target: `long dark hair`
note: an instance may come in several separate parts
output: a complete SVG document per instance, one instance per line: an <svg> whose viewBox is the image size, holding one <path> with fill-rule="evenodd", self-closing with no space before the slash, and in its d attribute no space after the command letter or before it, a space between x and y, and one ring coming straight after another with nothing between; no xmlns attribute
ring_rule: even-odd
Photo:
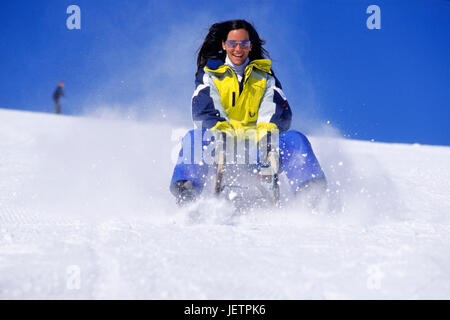
<svg viewBox="0 0 450 320"><path fill-rule="evenodd" d="M261 59L270 57L268 51L261 47L265 44L265 40L261 39L252 24L244 20L231 20L213 24L209 29L209 31L203 43L198 51L197 64L197 72L204 67L209 59L220 59L225 62L226 52L222 50L222 41L226 40L229 32L233 30L244 29L248 32L252 47L251 51L249 53L249 60Z"/></svg>

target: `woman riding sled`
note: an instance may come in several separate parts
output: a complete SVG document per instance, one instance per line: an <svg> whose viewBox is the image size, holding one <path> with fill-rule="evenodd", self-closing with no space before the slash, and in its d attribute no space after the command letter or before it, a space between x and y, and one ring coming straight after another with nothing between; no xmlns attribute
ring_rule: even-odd
<svg viewBox="0 0 450 320"><path fill-rule="evenodd" d="M271 68L268 52L261 46L266 42L261 39L253 26L245 20L231 20L212 25L198 53L195 89L192 99L192 116L196 129L189 131L184 138L178 163L175 167L171 182L170 189L176 198L178 204L182 205L194 201L201 193L205 185L209 167L202 161L192 161L196 137L202 137L206 131L215 133L223 132L230 136L240 137L246 132L254 130L257 140L271 132L277 132L279 153L279 173L286 173L291 191L295 194L299 194L312 185L320 185L323 190L326 185L325 176L314 154L307 138L298 131L289 130L292 116L291 109L279 81ZM203 147L210 142L202 140L201 144Z"/></svg>

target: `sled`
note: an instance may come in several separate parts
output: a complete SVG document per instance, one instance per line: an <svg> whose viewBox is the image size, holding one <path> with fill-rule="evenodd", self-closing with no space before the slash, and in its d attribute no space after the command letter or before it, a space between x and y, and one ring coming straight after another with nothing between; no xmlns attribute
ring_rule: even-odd
<svg viewBox="0 0 450 320"><path fill-rule="evenodd" d="M218 197L223 197L231 201L234 205L237 211L244 212L250 209L265 207L280 208L280 195L279 166L279 153L276 147L274 148L269 144L262 147L267 149L267 153L260 159L259 163L253 164L239 164L227 162L227 154L225 150L225 133L216 134L215 144L216 172L214 190L214 194Z"/></svg>

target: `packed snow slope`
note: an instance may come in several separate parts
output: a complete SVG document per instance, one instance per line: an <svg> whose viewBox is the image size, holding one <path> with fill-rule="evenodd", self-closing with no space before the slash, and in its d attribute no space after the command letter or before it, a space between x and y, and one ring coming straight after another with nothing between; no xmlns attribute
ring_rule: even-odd
<svg viewBox="0 0 450 320"><path fill-rule="evenodd" d="M161 299L407 299L450 298L450 147L396 144L346 140L335 136L315 135L310 140L328 178L329 190L321 206L313 211L292 198L281 210L251 212L238 218L230 219L230 205L206 196L197 206L202 219L192 221L187 210L179 210L167 188L174 164L172 160L178 151L177 138L186 128L175 129L159 121L137 122L128 120L65 116L0 110L0 299L91 299L116 298Z"/></svg>

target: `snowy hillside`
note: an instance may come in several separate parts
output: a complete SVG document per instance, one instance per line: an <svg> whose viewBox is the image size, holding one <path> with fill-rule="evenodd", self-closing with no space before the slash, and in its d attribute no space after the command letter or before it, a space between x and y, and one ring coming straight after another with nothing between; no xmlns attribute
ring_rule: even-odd
<svg viewBox="0 0 450 320"><path fill-rule="evenodd" d="M450 147L427 146L355 141L323 136L310 137L313 147L329 180L330 189L328 205L315 212L293 203L283 210L246 215L230 224L227 206L212 199L203 200L203 222L193 223L186 218L186 212L178 210L167 188L173 167L172 156L178 151L176 137L186 131L157 121L141 123L123 120L86 118L0 110L0 299L39 298L85 299L108 298L175 299L319 299L450 298Z"/></svg>

